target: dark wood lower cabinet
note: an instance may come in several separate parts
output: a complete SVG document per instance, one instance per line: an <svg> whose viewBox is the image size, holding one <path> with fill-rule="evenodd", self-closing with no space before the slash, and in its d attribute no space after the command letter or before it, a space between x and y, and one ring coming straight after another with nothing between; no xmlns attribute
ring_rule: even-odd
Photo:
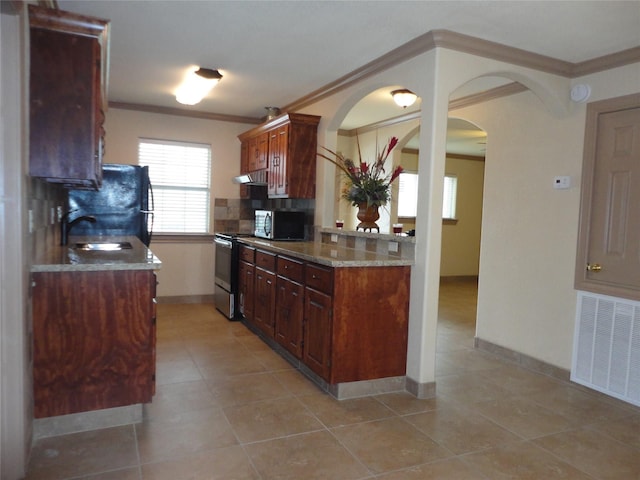
<svg viewBox="0 0 640 480"><path fill-rule="evenodd" d="M278 255L274 260L274 254L256 250L256 265L240 263L241 293L246 292L245 305L253 305L253 317L244 314L247 320L281 345L329 384L402 376L406 374L406 364L410 283L410 266L383 266L331 267ZM252 267L255 272L255 281L250 273Z"/></svg>
<svg viewBox="0 0 640 480"><path fill-rule="evenodd" d="M34 417L40 418L150 402L155 390L155 298L156 278L153 270L119 270L107 271L40 272L33 274L33 363Z"/></svg>
<svg viewBox="0 0 640 480"><path fill-rule="evenodd" d="M253 323L264 333L270 338L274 338L274 319L276 291L276 273L262 269L263 268L255 267L255 294Z"/></svg>
<svg viewBox="0 0 640 480"><path fill-rule="evenodd" d="M304 286L285 277L277 276L277 289L275 306L275 340L280 344L298 359L302 359L304 291Z"/></svg>
<svg viewBox="0 0 640 480"><path fill-rule="evenodd" d="M306 288L305 293L305 302L304 310L305 314L304 333L304 356L303 361L310 369L321 377L327 381L330 377L331 368L332 318L332 300L331 296L310 288Z"/></svg>
<svg viewBox="0 0 640 480"><path fill-rule="evenodd" d="M239 281L239 304L240 312L248 322L253 322L254 316L255 281L255 266L251 263L240 261L239 266L239 273L238 277Z"/></svg>

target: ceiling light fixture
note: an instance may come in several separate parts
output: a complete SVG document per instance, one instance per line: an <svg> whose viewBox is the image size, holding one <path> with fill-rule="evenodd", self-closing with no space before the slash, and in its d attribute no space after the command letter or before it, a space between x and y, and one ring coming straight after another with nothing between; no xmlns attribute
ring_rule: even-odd
<svg viewBox="0 0 640 480"><path fill-rule="evenodd" d="M200 102L204 97L220 80L222 76L218 70L206 68L200 68L189 73L185 80L178 88L176 92L176 99L179 103L187 105L194 105Z"/></svg>
<svg viewBox="0 0 640 480"><path fill-rule="evenodd" d="M393 99L398 106L405 108L412 105L417 99L417 95L414 93L407 89L399 89L391 92Z"/></svg>

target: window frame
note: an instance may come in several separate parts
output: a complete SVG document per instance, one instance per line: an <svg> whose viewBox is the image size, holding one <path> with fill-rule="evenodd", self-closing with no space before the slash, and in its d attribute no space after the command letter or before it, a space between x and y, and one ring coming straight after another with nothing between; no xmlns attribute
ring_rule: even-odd
<svg viewBox="0 0 640 480"><path fill-rule="evenodd" d="M142 137L138 137L138 165L149 165L150 179L155 197L154 213L156 226L153 233L154 241L169 242L178 240L190 242L200 242L212 240L211 225L212 193L211 189L212 163L212 147L209 143ZM204 169L207 175L198 176L201 180L203 176L207 179L199 185L186 185L180 182L170 183L158 182L158 176L154 182L153 168L158 168L158 164L144 158L141 151L143 144L153 144L163 146L189 147L206 149L207 163ZM158 199L158 191L168 191L205 193L206 200L198 204L205 210L200 218L204 223L204 229L200 231L187 231L188 224L184 226L185 231L157 231ZM185 208L181 208L178 212L185 212ZM165 157L160 159L166 161ZM177 212L176 216L181 215Z"/></svg>

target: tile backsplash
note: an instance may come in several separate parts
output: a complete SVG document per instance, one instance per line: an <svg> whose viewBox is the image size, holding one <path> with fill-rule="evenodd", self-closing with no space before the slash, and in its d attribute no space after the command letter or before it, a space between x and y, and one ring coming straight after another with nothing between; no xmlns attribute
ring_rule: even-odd
<svg viewBox="0 0 640 480"><path fill-rule="evenodd" d="M214 232L228 232L253 233L254 227L254 211L262 209L273 209L300 210L306 212L306 218L305 225L306 235L309 240L313 239L314 231L313 227L315 208L315 200L311 199L263 199L259 200L245 199L214 198Z"/></svg>

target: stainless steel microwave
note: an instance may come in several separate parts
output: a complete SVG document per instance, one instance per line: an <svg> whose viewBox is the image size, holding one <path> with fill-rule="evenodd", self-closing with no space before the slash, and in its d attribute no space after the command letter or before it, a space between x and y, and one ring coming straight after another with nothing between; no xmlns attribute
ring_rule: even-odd
<svg viewBox="0 0 640 480"><path fill-rule="evenodd" d="M305 212L301 211L279 210L255 210L255 221L254 236L274 240L305 240Z"/></svg>

